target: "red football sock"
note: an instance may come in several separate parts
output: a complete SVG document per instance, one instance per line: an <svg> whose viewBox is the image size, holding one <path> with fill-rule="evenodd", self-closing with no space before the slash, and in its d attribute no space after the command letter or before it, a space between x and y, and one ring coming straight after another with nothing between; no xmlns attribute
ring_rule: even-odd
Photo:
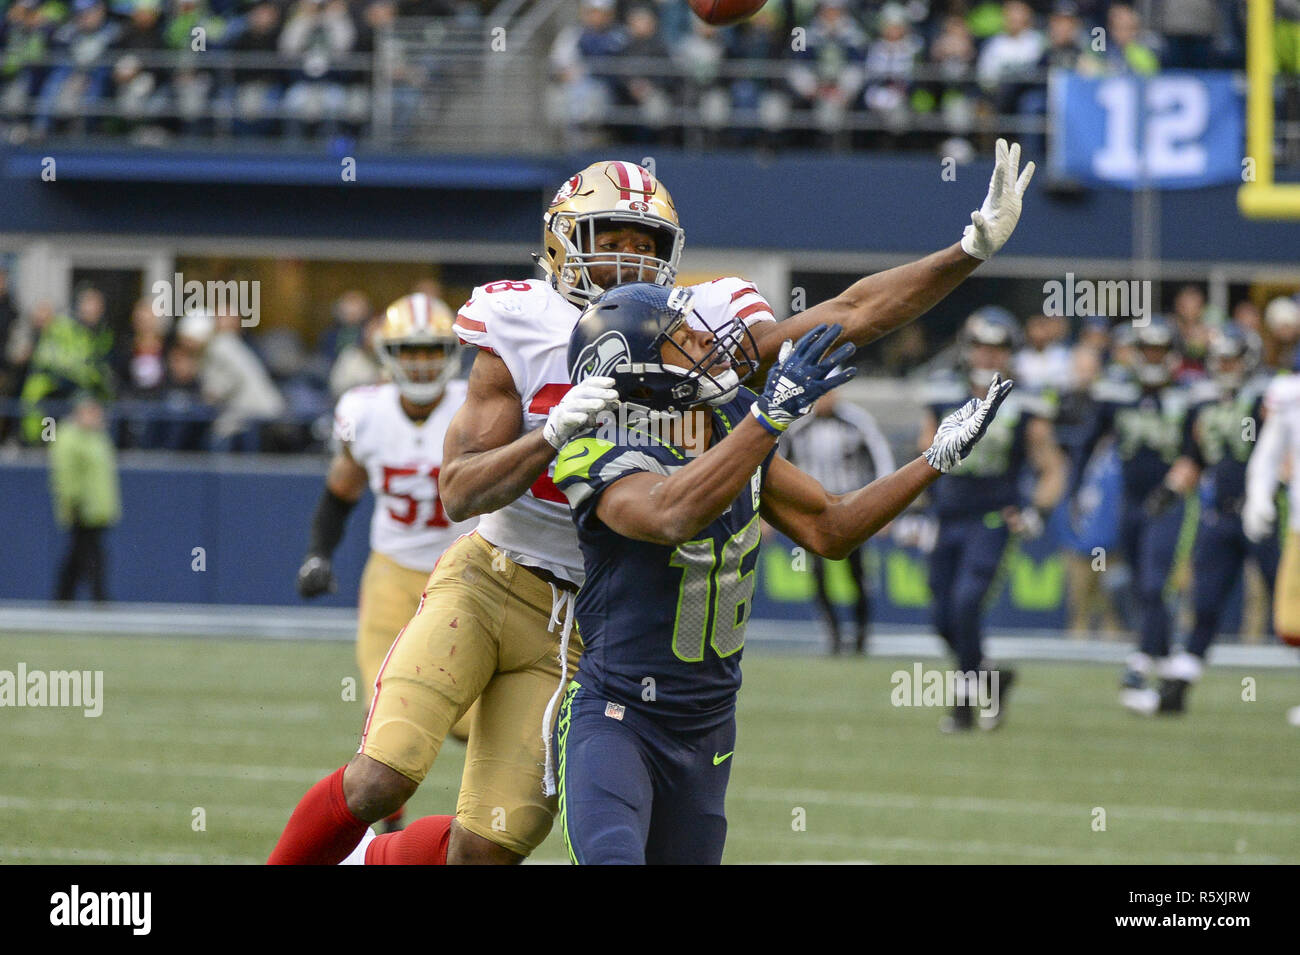
<svg viewBox="0 0 1300 955"><path fill-rule="evenodd" d="M306 865L335 865L342 861L359 843L370 824L358 818L348 809L343 790L343 767L313 786L304 796L294 811L269 859L267 864Z"/></svg>
<svg viewBox="0 0 1300 955"><path fill-rule="evenodd" d="M377 836L366 848L365 865L446 865L451 823L455 816L431 816L418 819L401 831Z"/></svg>

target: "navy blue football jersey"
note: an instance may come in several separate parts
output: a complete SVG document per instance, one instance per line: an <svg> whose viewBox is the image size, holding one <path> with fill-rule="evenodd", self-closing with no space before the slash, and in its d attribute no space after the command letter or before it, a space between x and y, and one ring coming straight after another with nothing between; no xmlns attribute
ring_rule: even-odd
<svg viewBox="0 0 1300 955"><path fill-rule="evenodd" d="M1191 453L1191 410L1196 400L1187 387L1172 385L1156 390L1143 388L1127 374L1112 372L1093 384L1092 395L1099 408L1094 430L1086 445L1087 455L1104 434L1114 434L1121 471L1121 484L1128 501L1141 501L1162 482L1170 467L1180 455Z"/></svg>
<svg viewBox="0 0 1300 955"><path fill-rule="evenodd" d="M1268 376L1260 375L1246 381L1237 392L1226 395L1215 394L1213 399L1195 405L1192 414L1192 457L1203 470L1204 499L1209 506L1223 513L1238 513L1244 500L1246 489L1246 471L1250 455L1255 446L1264 396L1269 380Z"/></svg>
<svg viewBox="0 0 1300 955"><path fill-rule="evenodd" d="M1052 419L1052 406L1043 398L1018 390L1012 390L990 423L985 434L965 459L929 490L933 510L941 517L975 516L1022 504L1020 482L1027 463L1026 432L1029 421L1035 417ZM926 405L938 423L973 397L966 380L953 375L945 375L927 383L924 395Z"/></svg>
<svg viewBox="0 0 1300 955"><path fill-rule="evenodd" d="M576 601L576 618L584 649L577 682L615 703L640 710L680 730L704 729L731 717L741 680L740 663L746 625L750 615L761 532L759 517L762 486L773 455L768 455L731 506L692 540L673 547L627 538L611 530L596 516L596 503L605 489L623 477L643 472L669 476L690 462L682 450L658 440L647 432L631 430L604 439L597 431L568 442L557 459L554 480L569 499L587 574ZM713 411L713 445L745 417L757 396L743 387L736 398Z"/></svg>

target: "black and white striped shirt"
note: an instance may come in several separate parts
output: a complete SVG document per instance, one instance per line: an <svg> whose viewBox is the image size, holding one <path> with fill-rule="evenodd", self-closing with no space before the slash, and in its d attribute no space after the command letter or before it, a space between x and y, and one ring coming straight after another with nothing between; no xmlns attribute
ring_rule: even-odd
<svg viewBox="0 0 1300 955"><path fill-rule="evenodd" d="M844 400L838 400L830 416L819 417L814 413L809 414L791 427L782 442L782 451L791 462L815 479L830 493L843 494L866 485L879 477L895 470L894 457L888 441L870 413Z"/></svg>

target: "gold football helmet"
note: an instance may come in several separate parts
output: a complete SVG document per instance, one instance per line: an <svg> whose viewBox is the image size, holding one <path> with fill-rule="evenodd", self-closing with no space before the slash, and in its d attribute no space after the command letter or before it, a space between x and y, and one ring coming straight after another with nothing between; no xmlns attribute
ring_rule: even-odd
<svg viewBox="0 0 1300 955"><path fill-rule="evenodd" d="M556 193L544 215L543 252L539 262L559 292L580 308L606 289L591 278L590 266L613 268L615 278L610 287L638 280L666 286L673 286L685 239L672 198L666 189L645 168L627 161L603 161L591 165L566 181ZM627 225L645 230L654 237L655 255L596 251L595 242L596 232Z"/></svg>
<svg viewBox="0 0 1300 955"><path fill-rule="evenodd" d="M437 401L458 369L457 353L458 339L453 329L454 315L446 304L423 293L413 293L397 300L388 306L383 322L374 339L374 347L381 364L398 387L401 394L414 404L427 405Z"/></svg>

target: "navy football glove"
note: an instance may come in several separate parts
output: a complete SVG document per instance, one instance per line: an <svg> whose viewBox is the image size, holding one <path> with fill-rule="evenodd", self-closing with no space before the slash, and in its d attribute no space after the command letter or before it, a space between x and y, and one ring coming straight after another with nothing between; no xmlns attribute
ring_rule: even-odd
<svg viewBox="0 0 1300 955"><path fill-rule="evenodd" d="M755 417L770 433L780 435L798 417L807 413L818 398L854 377L858 369L851 366L836 372L837 366L852 356L856 350L853 344L844 344L830 353L831 347L842 331L841 326L823 324L809 331L795 343L787 340L782 344L777 361L770 371L764 391L752 408Z"/></svg>

